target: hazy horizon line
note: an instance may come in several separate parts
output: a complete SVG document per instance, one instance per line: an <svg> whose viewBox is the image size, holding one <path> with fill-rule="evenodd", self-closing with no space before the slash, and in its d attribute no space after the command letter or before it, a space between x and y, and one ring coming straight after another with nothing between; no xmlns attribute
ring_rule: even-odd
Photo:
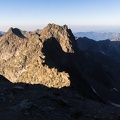
<svg viewBox="0 0 120 120"><path fill-rule="evenodd" d="M73 33L78 32L120 32L120 26L106 26L92 25L67 25L69 29L71 29ZM48 25L7 25L5 26L0 26L0 31L7 32L8 31L10 27L17 28L18 28L24 31L34 31L38 29L43 29ZM63 24L61 25L60 23L61 26L65 24Z"/></svg>

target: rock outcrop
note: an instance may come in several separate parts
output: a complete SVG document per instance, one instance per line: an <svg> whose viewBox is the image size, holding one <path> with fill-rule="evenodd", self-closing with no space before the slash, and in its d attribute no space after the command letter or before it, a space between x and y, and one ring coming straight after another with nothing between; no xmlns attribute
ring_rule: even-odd
<svg viewBox="0 0 120 120"><path fill-rule="evenodd" d="M38 30L32 33L33 32L23 32L16 28L10 28L6 34L0 38L0 74L4 76L12 82L21 82L33 84L42 84L47 86L50 87L60 88L66 86L70 86L70 78L69 80L70 75L61 67L69 67L70 63L70 54L74 53L75 51L74 49L76 44L75 39L71 31L66 25L62 26L60 26L53 24L47 24L49 25L42 30Z"/></svg>

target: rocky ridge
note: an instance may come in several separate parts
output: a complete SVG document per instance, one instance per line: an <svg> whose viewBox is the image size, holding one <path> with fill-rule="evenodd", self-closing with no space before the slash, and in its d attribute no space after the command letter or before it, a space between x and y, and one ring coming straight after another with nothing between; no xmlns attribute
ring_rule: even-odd
<svg viewBox="0 0 120 120"><path fill-rule="evenodd" d="M74 40L74 37L71 32L66 25L62 26L60 26L53 24L47 24L49 25L42 30L39 30L33 33L29 33L23 32L16 28L10 28L7 33L0 38L0 74L4 76L12 82L21 82L33 84L41 84L45 85L49 87L55 87L59 88L70 85L69 74L64 71L59 71L54 67L58 59L61 58L60 64L64 63L65 65L69 58L65 57L64 58L64 54L62 54L63 56L58 55L56 46L59 42L59 47L62 53L74 53L73 44L71 40ZM51 61L53 60L50 61L51 57L52 56L48 55L48 59L51 63L50 64L54 64L50 69L48 65L44 64L45 62L46 57L43 52L44 52L44 48L46 44L46 50L47 48L49 52L52 48L48 49L49 45L47 47L48 42L48 40L50 45L54 43L53 49L50 54L52 54L52 52L56 51L54 56L56 56L54 63ZM54 48L55 46L56 50Z"/></svg>
<svg viewBox="0 0 120 120"><path fill-rule="evenodd" d="M120 33L116 32L94 32L90 31L92 32L78 32L73 34L77 37L86 37L90 39L96 40L96 41L109 39L112 40L119 39L120 37Z"/></svg>

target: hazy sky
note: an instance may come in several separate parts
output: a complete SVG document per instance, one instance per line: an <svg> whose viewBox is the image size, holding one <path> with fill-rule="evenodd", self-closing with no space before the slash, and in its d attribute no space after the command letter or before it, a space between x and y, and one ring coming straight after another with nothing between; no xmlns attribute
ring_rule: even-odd
<svg viewBox="0 0 120 120"><path fill-rule="evenodd" d="M106 30L115 30L120 29L120 0L0 0L0 27L0 31L5 31L10 27L19 27L20 29L27 30L31 30L40 29L44 27L49 23L55 23L61 25L67 24L73 31L85 31Z"/></svg>

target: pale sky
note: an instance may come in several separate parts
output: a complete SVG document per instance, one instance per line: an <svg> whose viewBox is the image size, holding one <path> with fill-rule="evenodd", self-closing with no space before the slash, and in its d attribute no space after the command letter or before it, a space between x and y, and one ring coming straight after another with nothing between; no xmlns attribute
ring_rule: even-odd
<svg viewBox="0 0 120 120"><path fill-rule="evenodd" d="M47 25L49 23L55 23L61 25L67 24L73 31L74 32L78 31L82 31L109 30L107 31L116 30L120 30L120 0L0 0L0 11L1 15L0 20L0 31L6 31L11 27L18 27L23 30L28 30L32 31L37 29L41 29Z"/></svg>

